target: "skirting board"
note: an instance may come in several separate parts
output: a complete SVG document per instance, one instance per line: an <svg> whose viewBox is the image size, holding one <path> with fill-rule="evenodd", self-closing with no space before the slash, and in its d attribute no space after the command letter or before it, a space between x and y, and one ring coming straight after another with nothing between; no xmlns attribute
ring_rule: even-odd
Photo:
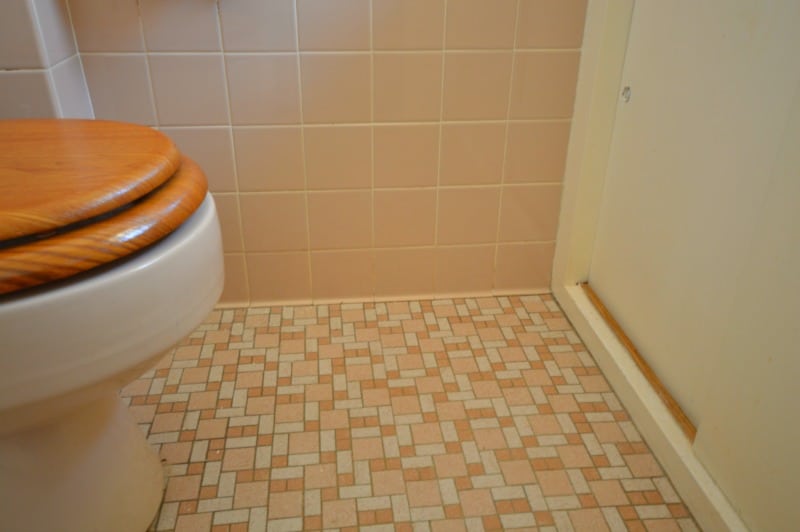
<svg viewBox="0 0 800 532"><path fill-rule="evenodd" d="M580 286L561 286L554 284L553 289L555 298L603 372L621 401L628 411L639 431L669 475L677 491L689 508L702 529L709 531L747 532L747 528L720 489L694 454L690 443L672 416L629 355L625 348L606 324Z"/></svg>

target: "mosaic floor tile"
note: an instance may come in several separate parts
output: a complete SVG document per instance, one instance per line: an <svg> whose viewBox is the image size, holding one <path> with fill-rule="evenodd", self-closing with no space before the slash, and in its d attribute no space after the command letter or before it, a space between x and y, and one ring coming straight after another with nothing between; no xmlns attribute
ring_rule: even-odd
<svg viewBox="0 0 800 532"><path fill-rule="evenodd" d="M490 530L505 529L585 531L616 530L695 530L699 529L596 365L550 295L218 310L156 366L123 390L123 395L152 445L160 450L168 475L164 500L152 531L374 530Z"/></svg>

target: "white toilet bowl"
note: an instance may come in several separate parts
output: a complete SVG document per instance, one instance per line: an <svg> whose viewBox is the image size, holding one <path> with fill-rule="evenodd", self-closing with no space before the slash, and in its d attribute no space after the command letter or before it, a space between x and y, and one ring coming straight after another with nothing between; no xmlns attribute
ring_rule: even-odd
<svg viewBox="0 0 800 532"><path fill-rule="evenodd" d="M11 531L144 531L156 514L164 491L161 462L118 396L120 388L138 377L203 320L220 296L223 280L222 247L217 215L211 195L207 195L198 208L171 234L128 256L77 275L0 296L0 529Z"/></svg>
<svg viewBox="0 0 800 532"><path fill-rule="evenodd" d="M0 498L0 519L3 530L87 530L143 531L160 505L163 485L160 462L118 397L119 389L136 378L193 329L211 311L220 294L223 280L221 241L214 203L209 196L191 218L164 240L134 256L96 272L45 287L35 293L0 300Z"/></svg>

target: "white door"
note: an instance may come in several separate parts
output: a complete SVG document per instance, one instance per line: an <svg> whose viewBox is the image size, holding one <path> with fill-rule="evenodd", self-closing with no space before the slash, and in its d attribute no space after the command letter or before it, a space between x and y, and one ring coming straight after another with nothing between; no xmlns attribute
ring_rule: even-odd
<svg viewBox="0 0 800 532"><path fill-rule="evenodd" d="M744 517L755 529L782 530L800 514L787 495L797 491L800 472L796 453L784 447L800 435L796 422L799 403L790 380L800 377L800 285L800 85L800 3L795 0L638 0L635 5L622 83L630 88L630 100L619 105L589 276L590 283L698 429L697 454Z"/></svg>

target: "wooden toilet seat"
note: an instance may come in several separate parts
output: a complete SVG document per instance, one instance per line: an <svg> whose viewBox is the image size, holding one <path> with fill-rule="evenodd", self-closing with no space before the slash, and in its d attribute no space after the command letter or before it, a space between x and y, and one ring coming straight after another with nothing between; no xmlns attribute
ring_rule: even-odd
<svg viewBox="0 0 800 532"><path fill-rule="evenodd" d="M78 120L0 120L0 295L63 279L128 256L160 240L175 230L199 207L208 191L204 173L194 162L182 156L168 137L148 127L108 121Z"/></svg>

